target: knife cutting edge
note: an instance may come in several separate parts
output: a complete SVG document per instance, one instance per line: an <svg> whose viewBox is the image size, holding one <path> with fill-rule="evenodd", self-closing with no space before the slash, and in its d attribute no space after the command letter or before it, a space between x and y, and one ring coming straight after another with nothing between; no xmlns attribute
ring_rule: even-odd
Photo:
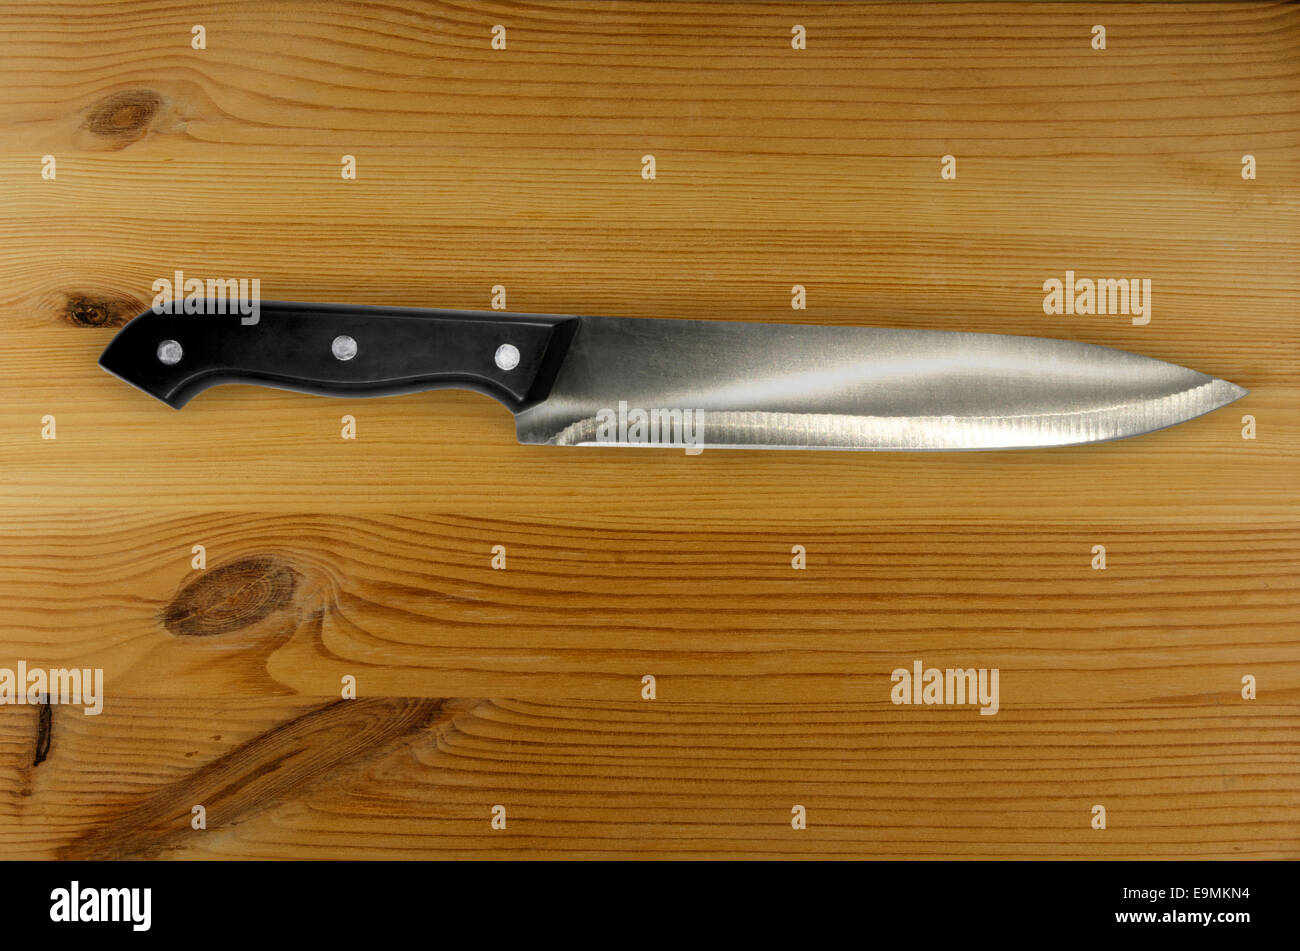
<svg viewBox="0 0 1300 951"><path fill-rule="evenodd" d="M696 320L537 315L262 301L254 326L208 301L202 316L145 311L122 328L99 358L101 368L175 408L217 383L247 383L339 397L379 396L450 387L474 390L498 398L515 416L519 443L558 445L697 445L715 448L890 450L957 450L1049 447L1120 439L1175 425L1231 403L1248 392L1237 385L1181 366L1102 346L1045 338L961 332Z"/></svg>

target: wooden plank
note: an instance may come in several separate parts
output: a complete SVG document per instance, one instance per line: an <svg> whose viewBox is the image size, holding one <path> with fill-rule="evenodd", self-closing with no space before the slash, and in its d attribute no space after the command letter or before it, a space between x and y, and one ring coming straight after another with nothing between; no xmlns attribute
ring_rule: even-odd
<svg viewBox="0 0 1300 951"><path fill-rule="evenodd" d="M202 395L178 413L113 380L93 365L106 335L77 344L81 369L37 375L30 366L0 388L13 394L0 442L7 488L0 511L22 512L50 504L111 511L129 505L165 510L319 511L323 504L336 511L387 512L415 507L470 512L507 521L551 517L650 528L670 518L689 524L713 520L720 511L747 523L766 522L774 509L791 525L882 517L945 524L994 521L1010 512L1043 522L1079 518L1138 524L1205 521L1294 522L1297 510L1295 469L1300 401L1286 387L1252 391L1241 406L1134 439L1090 446L1004 453L795 453L707 450L695 457L660 449L561 448L517 445L511 415L488 398L467 394L421 394L378 400L336 400L228 386ZM94 373L88 386L23 385L27 379L62 380ZM1242 439L1242 417L1248 412L1257 422L1258 439ZM341 439L343 415L356 419L356 440ZM57 439L42 439L46 415L56 418Z"/></svg>
<svg viewBox="0 0 1300 951"><path fill-rule="evenodd" d="M1123 710L1043 708L1019 716L986 718L932 707L921 717L851 704L602 704L505 701L354 701L309 708L287 700L170 702L131 698L111 717L57 712L50 758L34 770L12 760L34 718L9 709L0 714L0 772L23 780L28 794L4 794L0 841L7 854L40 857L324 858L605 857L885 857L1274 858L1294 855L1300 840L1294 823L1300 731L1295 705L1202 703L1135 705ZM1091 829L1091 808L1107 805L1108 829ZM191 828L192 806L207 804L207 828ZM805 806L807 829L791 829L792 806ZM506 829L490 827L494 805L505 806Z"/></svg>
<svg viewBox="0 0 1300 951"><path fill-rule="evenodd" d="M1223 525L1168 529L1004 523L951 528L821 525L792 534L773 526L663 525L653 530L503 522L450 515L330 516L219 514L176 520L123 515L14 520L0 540L0 600L10 605L7 637L31 666L102 666L109 696L249 696L285 691L311 697L338 697L345 674L358 678L363 695L638 698L644 674L659 677L661 696L675 701L813 699L888 702L891 672L920 658L929 666L997 666L1003 671L1003 706L1236 698L1245 673L1267 682L1270 698L1300 700L1300 529ZM195 544L206 546L207 568L191 569ZM1106 546L1106 569L1094 569L1093 545ZM793 545L805 547L807 568L793 569ZM497 545L504 549L504 571L491 567Z"/></svg>

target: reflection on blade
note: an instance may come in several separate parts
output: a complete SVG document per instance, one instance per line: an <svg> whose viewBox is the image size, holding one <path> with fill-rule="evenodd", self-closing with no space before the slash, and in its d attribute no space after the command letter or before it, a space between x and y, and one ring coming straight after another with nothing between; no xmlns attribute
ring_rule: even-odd
<svg viewBox="0 0 1300 951"><path fill-rule="evenodd" d="M1045 447L1118 439L1173 425L1216 409L1246 394L1241 387L1186 368L1115 349L1053 339L949 332L653 319L585 318L546 400L516 416L520 442L559 445L680 444L683 431L705 447L907 450L952 450ZM635 414L677 419L671 438L645 439Z"/></svg>
<svg viewBox="0 0 1300 951"><path fill-rule="evenodd" d="M692 420L694 445L710 448L786 448L881 450L957 450L1042 447L1104 441L1140 434L1188 420L1240 398L1246 391L1226 381L1216 379L1182 393L1108 409L1012 417L1006 416L857 416L756 412L702 412ZM601 438L601 417L593 417L573 422L549 441L556 445L579 446L606 445L646 445L645 441L635 442ZM685 441L671 434L651 444L681 445Z"/></svg>

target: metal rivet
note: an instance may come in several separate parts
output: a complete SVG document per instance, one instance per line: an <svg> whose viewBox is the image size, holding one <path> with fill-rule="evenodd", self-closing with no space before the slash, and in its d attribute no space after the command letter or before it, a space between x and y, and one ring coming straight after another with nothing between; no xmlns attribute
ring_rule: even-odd
<svg viewBox="0 0 1300 951"><path fill-rule="evenodd" d="M503 344L495 351L495 360L496 366L502 370L507 371L513 370L520 363L520 352L517 347L511 344Z"/></svg>
<svg viewBox="0 0 1300 951"><path fill-rule="evenodd" d="M346 361L350 360L356 356L358 349L355 339L347 335L338 335L332 342L331 347L331 351L334 357L341 361Z"/></svg>
<svg viewBox="0 0 1300 951"><path fill-rule="evenodd" d="M178 341L171 339L163 340L158 346L157 351L157 357L161 363L169 366L177 364L181 359L183 355L183 349Z"/></svg>

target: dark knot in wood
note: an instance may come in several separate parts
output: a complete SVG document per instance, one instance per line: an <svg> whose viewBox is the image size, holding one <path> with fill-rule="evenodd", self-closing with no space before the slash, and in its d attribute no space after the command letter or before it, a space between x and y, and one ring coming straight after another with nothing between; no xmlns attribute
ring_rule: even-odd
<svg viewBox="0 0 1300 951"><path fill-rule="evenodd" d="M38 766L46 760L50 750L52 735L52 705L48 701L39 708L37 731L33 766Z"/></svg>
<svg viewBox="0 0 1300 951"><path fill-rule="evenodd" d="M145 89L134 89L114 93L101 100L92 108L85 121L84 128L93 134L120 147L124 147L142 138L148 131L163 102L162 96L153 90Z"/></svg>
<svg viewBox="0 0 1300 951"><path fill-rule="evenodd" d="M139 302L131 298L101 295L71 294L67 298L62 317L74 326L100 328L122 326L143 309Z"/></svg>
<svg viewBox="0 0 1300 951"><path fill-rule="evenodd" d="M228 633L251 626L291 604L300 576L288 563L274 556L262 555L243 559L211 569L183 588L163 610L162 623L172 634L204 637Z"/></svg>

